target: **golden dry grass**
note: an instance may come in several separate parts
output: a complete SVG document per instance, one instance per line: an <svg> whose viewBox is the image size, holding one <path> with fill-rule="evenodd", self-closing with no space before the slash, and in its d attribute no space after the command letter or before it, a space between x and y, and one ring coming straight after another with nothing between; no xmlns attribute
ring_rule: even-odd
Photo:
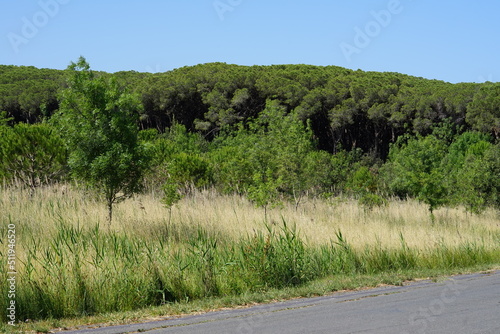
<svg viewBox="0 0 500 334"><path fill-rule="evenodd" d="M107 215L105 205L89 195L66 185L61 185L39 190L32 198L27 192L14 189L2 189L0 196L0 210L5 218L9 217L19 225L36 233L50 235L57 227L56 222L61 220L78 226L100 224L101 228L148 236L168 228L170 232L182 234L187 230L192 230L200 226L209 231L220 234L228 238L238 238L265 228L263 208L257 208L245 198L238 196L224 196L208 191L197 193L180 201L172 210L172 217L169 225L169 210L162 206L158 197L153 194L139 195L120 203L115 207L113 223L109 227L106 219ZM301 235L311 244L322 244L336 239L335 233L340 230L349 243L356 248L379 244L385 247L401 247L401 233L409 247L419 249L428 249L441 244L452 246L468 242L481 242L487 247L498 247L500 232L500 219L498 213L491 209L480 215L467 215L462 208L443 208L435 212L436 222L432 224L426 206L414 201L390 201L388 206L369 210L364 209L352 200L336 198L328 200L311 199L304 202L296 211L292 204L285 204L281 207L269 210L269 223L280 226L282 218L290 225L295 224Z"/></svg>
<svg viewBox="0 0 500 334"><path fill-rule="evenodd" d="M40 189L31 198L28 192L13 188L5 188L0 190L0 239L5 240L8 225L15 223L19 305L24 305L20 318L30 319L63 318L86 314L124 311L174 301L253 292L266 287L281 287L331 275L377 274L386 271L447 269L495 265L499 259L500 217L492 210L480 215L470 216L460 209L443 209L436 211L433 225L426 207L414 201L391 201L386 207L365 210L352 200L337 198L327 200L309 199L296 209L291 203L268 211L268 223L278 230L284 221L290 226L295 225L301 238L296 239L290 229L274 234L265 233L255 236L254 231L265 231L264 211L241 196L223 196L211 191L199 192L180 201L172 210L172 217L155 194L140 195L116 205L112 224L108 225L106 205L83 191L63 185ZM334 247L317 247L335 241L340 230L345 240ZM1 242L0 254L6 254L6 242ZM6 270L0 269L0 276L6 279ZM408 247L401 247L401 235ZM6 286L0 286L1 293L6 294ZM308 247L303 248L302 239Z"/></svg>

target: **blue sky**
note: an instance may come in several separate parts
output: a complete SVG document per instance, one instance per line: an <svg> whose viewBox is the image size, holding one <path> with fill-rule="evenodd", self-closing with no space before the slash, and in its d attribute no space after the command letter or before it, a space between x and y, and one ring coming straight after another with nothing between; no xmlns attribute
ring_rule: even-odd
<svg viewBox="0 0 500 334"><path fill-rule="evenodd" d="M94 69L112 72L127 70L161 72L184 66L217 61L245 65L294 64L333 65L362 70L399 72L416 76L453 82L469 82L500 81L500 0L345 0L341 1L329 0L144 0L140 1L122 0L0 0L0 64L28 65L47 68L63 69L81 55L85 56Z"/></svg>

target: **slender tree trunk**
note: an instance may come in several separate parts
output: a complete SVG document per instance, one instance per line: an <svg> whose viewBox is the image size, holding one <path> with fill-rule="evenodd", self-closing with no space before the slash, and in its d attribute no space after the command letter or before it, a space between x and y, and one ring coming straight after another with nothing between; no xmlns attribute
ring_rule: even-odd
<svg viewBox="0 0 500 334"><path fill-rule="evenodd" d="M297 193L294 188L293 193L295 204L295 210L297 213L298 209L298 208L302 199L303 195L304 194L300 192L300 193L298 196Z"/></svg>
<svg viewBox="0 0 500 334"><path fill-rule="evenodd" d="M112 200L108 200L107 206L108 208L108 223L110 227L112 220L112 216L113 202Z"/></svg>

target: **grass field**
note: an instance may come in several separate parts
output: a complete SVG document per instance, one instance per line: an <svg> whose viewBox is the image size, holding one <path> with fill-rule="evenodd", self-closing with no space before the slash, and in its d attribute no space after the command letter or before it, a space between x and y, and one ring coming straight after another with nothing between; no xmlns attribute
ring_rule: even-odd
<svg viewBox="0 0 500 334"><path fill-rule="evenodd" d="M467 215L462 208L444 208L435 212L435 222L431 221L426 207L414 201L390 201L387 206L368 210L359 207L356 201L338 198L323 200L308 200L296 209L290 204L269 211L268 221L264 223L264 212L240 196L222 196L212 192L200 192L184 199L169 212L153 194L138 196L116 205L113 224L108 225L106 207L94 198L65 184L39 190L32 198L27 192L14 189L2 189L0 196L1 223L0 227L1 253L0 279L3 283L7 278L7 226L16 226L16 317L17 321L71 318L117 312L129 312L154 306L253 294L265 294L276 289L305 286L318 280L393 275L411 271L452 271L494 266L500 263L500 220L497 212L490 210L481 215ZM7 285L1 285L0 308L5 309L9 302Z"/></svg>

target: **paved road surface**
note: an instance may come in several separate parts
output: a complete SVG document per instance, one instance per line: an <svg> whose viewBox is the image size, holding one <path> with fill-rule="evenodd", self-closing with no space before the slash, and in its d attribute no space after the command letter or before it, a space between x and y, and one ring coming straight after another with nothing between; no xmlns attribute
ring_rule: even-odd
<svg viewBox="0 0 500 334"><path fill-rule="evenodd" d="M241 309L220 311L199 315L147 323L96 329L88 329L63 333L109 334L145 332L149 334L171 333L182 334L259 333L301 333L441 333L500 333L500 270L492 273L456 276L437 283L426 281L416 282L400 287L385 287L355 292L337 293L329 296L295 300Z"/></svg>

